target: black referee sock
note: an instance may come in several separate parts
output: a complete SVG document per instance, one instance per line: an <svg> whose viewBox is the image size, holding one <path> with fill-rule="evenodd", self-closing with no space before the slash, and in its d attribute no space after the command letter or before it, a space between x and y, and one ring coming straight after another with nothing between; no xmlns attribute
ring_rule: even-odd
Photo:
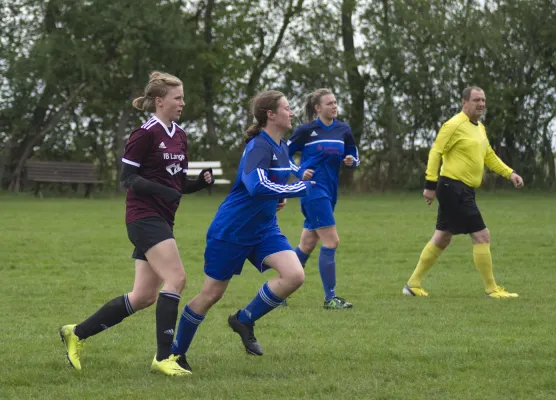
<svg viewBox="0 0 556 400"><path fill-rule="evenodd" d="M171 347L174 337L174 332L177 319L179 302L181 297L177 294L164 291L161 291L157 302L156 313L157 352L156 361L161 361L169 357L171 353Z"/></svg>
<svg viewBox="0 0 556 400"><path fill-rule="evenodd" d="M85 339L92 336L121 322L125 318L131 315L135 312L130 303L128 298L128 294L126 294L115 298L104 305L95 313L83 322L76 326L74 332L80 339Z"/></svg>

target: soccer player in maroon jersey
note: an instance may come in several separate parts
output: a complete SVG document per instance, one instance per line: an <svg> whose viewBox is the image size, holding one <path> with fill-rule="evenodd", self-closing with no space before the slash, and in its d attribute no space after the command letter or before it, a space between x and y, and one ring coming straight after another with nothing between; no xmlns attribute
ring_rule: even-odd
<svg viewBox="0 0 556 400"><path fill-rule="evenodd" d="M184 105L182 82L174 76L159 72L153 72L142 96L133 100L133 106L138 109L153 112L153 116L138 129L132 132L125 149L120 181L127 190L125 219L129 238L135 247L132 256L135 260L135 279L132 291L108 302L95 313L80 324L63 326L60 330L60 336L67 349L67 358L71 366L80 372L81 368L79 355L85 339L113 326L137 311L150 306L156 301L156 324L157 352L151 366L152 370L166 375L181 376L190 374L177 363L178 357L171 354L170 348L173 340L180 296L186 281L186 277L173 234L174 217L182 194L195 192L211 185L214 181L211 169L204 170L194 179L187 178L186 172L188 164L186 134L174 121L179 119Z"/></svg>

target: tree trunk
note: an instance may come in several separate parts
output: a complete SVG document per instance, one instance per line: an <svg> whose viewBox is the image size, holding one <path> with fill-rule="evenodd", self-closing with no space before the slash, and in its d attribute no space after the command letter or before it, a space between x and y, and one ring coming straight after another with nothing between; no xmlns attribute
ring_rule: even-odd
<svg viewBox="0 0 556 400"><path fill-rule="evenodd" d="M549 128L550 122L554 118L550 118L543 128L543 146L544 162L546 163L548 171L548 188L556 188L556 162L552 148L552 135Z"/></svg>
<svg viewBox="0 0 556 400"><path fill-rule="evenodd" d="M4 178L6 167L10 161L11 141L12 140L8 140L0 153L0 192L4 187Z"/></svg>
<svg viewBox="0 0 556 400"><path fill-rule="evenodd" d="M127 129L132 113L132 107L126 106L121 113L119 118L117 131L115 133L115 138L114 142L116 173L117 175L116 180L115 191L119 192L122 190L119 183L119 174L121 170L122 166L122 159L125 149L125 142L126 144L125 136L128 129ZM134 96L130 96L130 100L131 98Z"/></svg>
<svg viewBox="0 0 556 400"><path fill-rule="evenodd" d="M365 93L366 81L359 72L359 63L355 54L354 35L354 31L352 21L353 14L356 8L357 2L354 0L343 0L341 8L341 24L342 40L344 49L343 58L348 80L351 102L351 106L349 112L349 123L357 146L360 142L364 126L364 117ZM347 173L342 174L342 184L346 186L352 186L354 177L352 169Z"/></svg>
<svg viewBox="0 0 556 400"><path fill-rule="evenodd" d="M391 189L395 179L397 159L398 158L397 149L398 145L397 140L397 125L395 119L395 108L392 90L392 80L390 71L387 76L382 78L385 98L384 103L383 121L386 132L387 165L386 176L384 182L384 188ZM389 54L393 51L390 28L390 6L388 0L382 0L383 6L383 13L382 17L385 30L385 41ZM385 76L382 72L380 76Z"/></svg>
<svg viewBox="0 0 556 400"><path fill-rule="evenodd" d="M396 123L396 119L392 96L390 88L388 86L386 90L388 96L387 101L386 108L388 139L387 137L388 149L388 165L387 174L385 182L386 189L392 189L397 178L398 154L398 143L397 134L398 128Z"/></svg>
<svg viewBox="0 0 556 400"><path fill-rule="evenodd" d="M213 66L211 65L204 68L203 75L204 96L206 123L207 132L208 156L213 160L216 156L216 148L217 144L216 129L214 106L214 97L213 72ZM207 51L212 52L213 33L212 35L213 25L212 14L215 2L214 0L208 0L206 5L204 23L204 40Z"/></svg>
<svg viewBox="0 0 556 400"><path fill-rule="evenodd" d="M41 124L37 125L35 133L27 142L19 159L12 178L11 188L15 192L19 192L21 183L21 176L25 163L32 153L33 147L39 144L46 134L48 134L60 120L65 112L67 111L80 92L84 89L86 85L85 83L81 83L70 95L66 101L62 104L60 108L55 114L48 117L48 119Z"/></svg>

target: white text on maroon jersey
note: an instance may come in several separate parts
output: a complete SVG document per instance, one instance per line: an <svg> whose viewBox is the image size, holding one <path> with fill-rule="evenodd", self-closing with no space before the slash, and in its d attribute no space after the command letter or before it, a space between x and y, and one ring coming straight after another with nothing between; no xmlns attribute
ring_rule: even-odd
<svg viewBox="0 0 556 400"><path fill-rule="evenodd" d="M181 154L163 153L163 158L166 160L177 160L182 161L185 159L185 155Z"/></svg>

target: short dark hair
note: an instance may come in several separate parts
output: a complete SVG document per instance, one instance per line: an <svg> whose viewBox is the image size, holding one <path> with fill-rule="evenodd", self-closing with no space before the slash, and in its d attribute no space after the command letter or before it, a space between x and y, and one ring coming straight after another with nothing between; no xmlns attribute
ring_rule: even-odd
<svg viewBox="0 0 556 400"><path fill-rule="evenodd" d="M462 100L469 101L471 94L471 93L473 90L478 91L484 91L483 89L477 86L471 86L465 88L462 93Z"/></svg>

